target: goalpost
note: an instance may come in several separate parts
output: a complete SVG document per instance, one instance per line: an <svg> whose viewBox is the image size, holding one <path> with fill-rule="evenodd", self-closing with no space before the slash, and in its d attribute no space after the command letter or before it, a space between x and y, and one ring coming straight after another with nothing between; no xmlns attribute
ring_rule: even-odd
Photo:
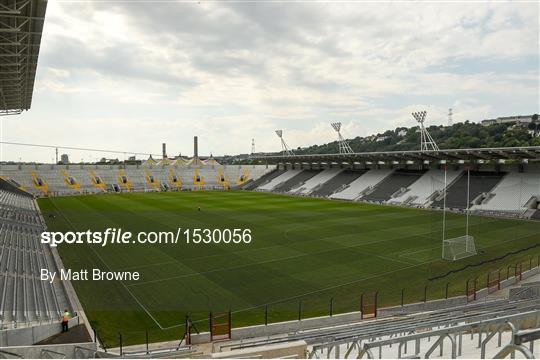
<svg viewBox="0 0 540 360"><path fill-rule="evenodd" d="M449 239L443 239L443 245L442 258L445 260L454 261L465 258L471 256L476 255L476 249L474 239L474 237L470 235L466 235L458 237Z"/></svg>
<svg viewBox="0 0 540 360"><path fill-rule="evenodd" d="M443 222L442 226L443 230L442 242L442 259L450 261L454 261L477 255L474 237L469 234L470 197L470 169L467 170L467 194L466 217L466 234L462 236L446 239L446 198L447 194L446 190L447 186L447 166L445 165L443 199Z"/></svg>

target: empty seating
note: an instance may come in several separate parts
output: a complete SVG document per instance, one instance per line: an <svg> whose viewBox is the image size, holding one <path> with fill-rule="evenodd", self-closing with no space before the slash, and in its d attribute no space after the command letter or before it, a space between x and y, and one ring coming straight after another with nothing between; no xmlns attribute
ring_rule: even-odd
<svg viewBox="0 0 540 360"><path fill-rule="evenodd" d="M515 211L513 212L520 212L526 210L526 206L533 196L540 198L540 174L536 173L516 173L508 173L490 192L492 196L488 196L483 203L473 206L473 210Z"/></svg>
<svg viewBox="0 0 540 360"><path fill-rule="evenodd" d="M14 208L30 210L34 210L34 206L31 197L26 196L13 192L2 189L0 189L0 204L5 206Z"/></svg>
<svg viewBox="0 0 540 360"><path fill-rule="evenodd" d="M532 219L536 219L540 220L540 210L536 210L531 216L530 218Z"/></svg>
<svg viewBox="0 0 540 360"><path fill-rule="evenodd" d="M420 178L425 172L425 170L396 170L396 171L379 183L373 191L362 197L363 200L380 202L384 202L388 200L399 191L404 191L412 184Z"/></svg>
<svg viewBox="0 0 540 360"><path fill-rule="evenodd" d="M262 185L267 183L271 181L277 177L283 174L286 170L280 169L274 169L276 170L270 172L251 182L244 187L244 189L249 190L253 190Z"/></svg>
<svg viewBox="0 0 540 360"><path fill-rule="evenodd" d="M365 173L355 180L351 182L348 186L341 190L336 192L329 197L333 198L349 200L353 200L359 197L363 192L372 188L392 173L392 169L377 169L373 170L370 170Z"/></svg>
<svg viewBox="0 0 540 360"><path fill-rule="evenodd" d="M334 193L342 190L349 186L349 184L355 180L366 172L365 170L345 170L340 172L329 180L319 186L314 188L311 193L312 196L326 197L331 195Z"/></svg>
<svg viewBox="0 0 540 360"><path fill-rule="evenodd" d="M436 195L445 189L445 171L434 169L428 171L412 184L401 194L389 200L389 203L400 204L419 205L423 205L427 203L433 195ZM449 170L446 173L446 185L451 184L461 173L461 171Z"/></svg>
<svg viewBox="0 0 540 360"><path fill-rule="evenodd" d="M287 192L292 189L299 186L315 176L321 172L321 170L303 170L298 173L294 176L283 182L275 187L272 191L279 192Z"/></svg>
<svg viewBox="0 0 540 360"><path fill-rule="evenodd" d="M264 165L181 165L177 166L159 165L146 166L140 165L38 165L1 165L0 170L0 176L10 180L14 187L21 187L25 190L37 196L76 195L84 193L139 191L176 189L178 186L172 186L171 177L175 177L181 184L181 188L187 190L200 189L201 187L193 184L194 171L197 170L204 183L201 189L223 189L223 182L217 180L218 174L222 174L230 187L236 185L238 179L245 177L252 183L256 180L274 170L275 168ZM43 186L38 186L35 180L36 178L40 178ZM278 170L277 176L285 170ZM266 181L260 181L259 185Z"/></svg>
<svg viewBox="0 0 540 360"><path fill-rule="evenodd" d="M258 187L257 190L261 190L270 191L272 190L279 185L299 174L302 170L291 169L293 170L288 170L282 173L268 182Z"/></svg>
<svg viewBox="0 0 540 360"><path fill-rule="evenodd" d="M290 193L303 194L309 194L315 189L316 189L339 174L343 169L327 169L320 172L303 183L302 183L291 189Z"/></svg>
<svg viewBox="0 0 540 360"><path fill-rule="evenodd" d="M486 172L470 171L470 181L466 171L452 184L446 189L446 207L456 209L465 209L472 205L477 198L483 194L489 193L501 180L506 173L500 172ZM442 208L444 204L444 200L442 197L431 204L432 206ZM467 202L467 194L469 194L469 205Z"/></svg>
<svg viewBox="0 0 540 360"><path fill-rule="evenodd" d="M0 189L0 329L28 326L38 323L58 321L63 309L69 308L63 286L57 283L53 284L40 280L41 269L47 269L51 271L58 271L49 247L39 241L40 233L44 230L37 210L31 196Z"/></svg>

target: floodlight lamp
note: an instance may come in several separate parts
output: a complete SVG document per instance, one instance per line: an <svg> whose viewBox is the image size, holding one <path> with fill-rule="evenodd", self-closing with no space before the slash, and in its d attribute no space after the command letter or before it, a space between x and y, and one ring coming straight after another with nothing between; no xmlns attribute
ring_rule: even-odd
<svg viewBox="0 0 540 360"><path fill-rule="evenodd" d="M339 122L335 122L337 123L331 123L332 128L333 127L335 131L339 132L341 127L341 123Z"/></svg>

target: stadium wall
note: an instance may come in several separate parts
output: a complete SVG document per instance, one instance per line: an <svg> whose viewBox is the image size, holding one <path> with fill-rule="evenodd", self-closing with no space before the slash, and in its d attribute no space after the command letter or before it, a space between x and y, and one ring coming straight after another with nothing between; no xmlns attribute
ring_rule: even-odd
<svg viewBox="0 0 540 360"><path fill-rule="evenodd" d="M306 358L307 344L305 341L295 341L281 344L261 346L253 349L245 349L222 352L212 353L211 357L216 359L223 358L236 358L234 359L251 358L275 359L279 358L283 359L288 358L302 359Z"/></svg>

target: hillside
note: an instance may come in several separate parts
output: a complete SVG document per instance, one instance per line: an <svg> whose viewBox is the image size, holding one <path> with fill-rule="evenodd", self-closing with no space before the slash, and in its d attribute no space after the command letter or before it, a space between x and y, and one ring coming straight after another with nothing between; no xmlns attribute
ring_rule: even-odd
<svg viewBox="0 0 540 360"><path fill-rule="evenodd" d="M512 123L484 126L479 123L469 122L456 123L451 126L429 126L428 130L440 149L480 148L497 147L540 146L540 122L536 114L533 123L526 125L517 125ZM408 128L402 127L365 137L358 136L347 140L354 152L366 152L419 150L420 144L419 126ZM338 141L325 144L293 149L295 154L326 154L339 153ZM220 158L221 162L228 164L259 163L260 161L249 160L248 154L233 156L227 156ZM279 152L269 153L278 156Z"/></svg>
<svg viewBox="0 0 540 360"><path fill-rule="evenodd" d="M441 149L465 148L500 147L531 146L540 146L540 123L537 122L528 126L517 126L510 124L502 124L483 126L477 123L466 122L454 124L452 127L432 126L427 129ZM420 142L420 135L418 127L405 128L402 127L367 137L357 137L349 140L350 147L356 152L394 151L399 150L418 150ZM296 149L295 154L339 153L337 141L322 145L314 145L306 148Z"/></svg>

